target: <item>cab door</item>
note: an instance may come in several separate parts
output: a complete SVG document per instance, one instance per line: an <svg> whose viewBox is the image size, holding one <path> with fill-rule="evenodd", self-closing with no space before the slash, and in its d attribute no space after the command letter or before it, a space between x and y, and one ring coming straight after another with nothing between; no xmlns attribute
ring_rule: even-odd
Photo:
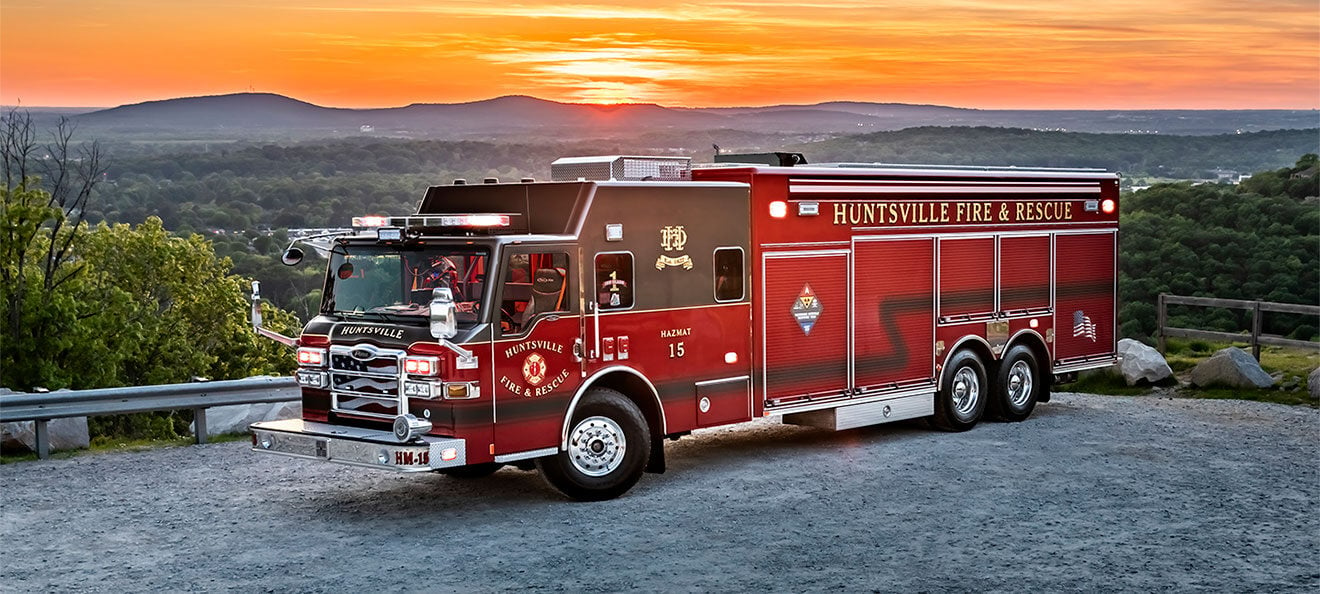
<svg viewBox="0 0 1320 594"><path fill-rule="evenodd" d="M581 382L580 362L574 351L581 338L581 320L578 297L578 263L573 260L577 248L565 245L539 245L504 250L501 277L496 290L493 348L493 374L495 430L495 456L547 449L558 446L563 415Z"/></svg>

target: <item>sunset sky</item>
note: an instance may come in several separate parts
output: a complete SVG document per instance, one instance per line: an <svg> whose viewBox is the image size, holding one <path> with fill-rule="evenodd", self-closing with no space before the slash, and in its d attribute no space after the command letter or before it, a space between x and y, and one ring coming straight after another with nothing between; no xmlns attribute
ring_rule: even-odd
<svg viewBox="0 0 1320 594"><path fill-rule="evenodd" d="M619 0L580 4L541 1L288 0L223 2L208 0L0 0L0 103L33 106L108 106L175 97L253 91L279 93L328 107L377 107L470 101L517 93L566 102L650 102L673 106L733 106L849 100L935 104L982 108L1307 108L1320 108L1320 4L1315 0L903 0L784 0L735 0L683 3Z"/></svg>

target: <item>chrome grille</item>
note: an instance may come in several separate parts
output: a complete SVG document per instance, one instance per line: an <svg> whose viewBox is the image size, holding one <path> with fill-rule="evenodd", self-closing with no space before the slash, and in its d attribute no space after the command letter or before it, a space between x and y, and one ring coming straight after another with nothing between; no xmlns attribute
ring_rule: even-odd
<svg viewBox="0 0 1320 594"><path fill-rule="evenodd" d="M367 416L391 419L399 414L399 377L401 362L406 352L401 350L381 348L366 344L352 345L334 345L330 347L330 385L334 411Z"/></svg>

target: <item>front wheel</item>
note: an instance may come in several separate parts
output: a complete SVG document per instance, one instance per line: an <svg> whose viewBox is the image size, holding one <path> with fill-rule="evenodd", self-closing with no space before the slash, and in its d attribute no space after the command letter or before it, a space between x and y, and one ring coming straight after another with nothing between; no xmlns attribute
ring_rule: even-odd
<svg viewBox="0 0 1320 594"><path fill-rule="evenodd" d="M646 421L637 406L617 391L604 388L593 388L584 395L572 417L566 449L553 456L539 459L538 466L547 482L570 498L583 501L597 501L615 498L629 490L640 478L649 459L650 437Z"/></svg>
<svg viewBox="0 0 1320 594"><path fill-rule="evenodd" d="M993 416L1004 421L1016 422L1024 420L1029 417L1040 397L1041 392L1045 387L1040 375L1036 360L1030 349L1022 345L1017 345L1008 351L1002 360L996 377L994 395L991 405Z"/></svg>
<svg viewBox="0 0 1320 594"><path fill-rule="evenodd" d="M962 350L952 355L946 363L943 373L941 387L935 397L934 412L931 422L935 427L947 431L959 432L972 429L984 414L989 386L984 365L974 353L968 350Z"/></svg>

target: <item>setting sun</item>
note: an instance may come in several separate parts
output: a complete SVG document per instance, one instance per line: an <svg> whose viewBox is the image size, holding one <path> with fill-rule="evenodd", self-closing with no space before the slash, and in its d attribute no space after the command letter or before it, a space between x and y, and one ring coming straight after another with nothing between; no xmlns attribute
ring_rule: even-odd
<svg viewBox="0 0 1320 594"><path fill-rule="evenodd" d="M0 103L34 105L113 105L161 98L254 90L285 94L323 105L357 107L468 101L510 94L532 95L558 101L613 103L652 102L675 106L728 106L848 100L939 104L986 108L1316 108L1320 103L1320 20L1315 4L1278 0L1249 4L1224 0L1194 0L1167 4L1122 0L1097 7L1081 0L1007 3L978 0L859 1L764 3L729 0L697 4L670 4L625 0L566 5L538 0L509 4L461 0L366 2L359 0L287 0L267 7L213 2L0 0Z"/></svg>

